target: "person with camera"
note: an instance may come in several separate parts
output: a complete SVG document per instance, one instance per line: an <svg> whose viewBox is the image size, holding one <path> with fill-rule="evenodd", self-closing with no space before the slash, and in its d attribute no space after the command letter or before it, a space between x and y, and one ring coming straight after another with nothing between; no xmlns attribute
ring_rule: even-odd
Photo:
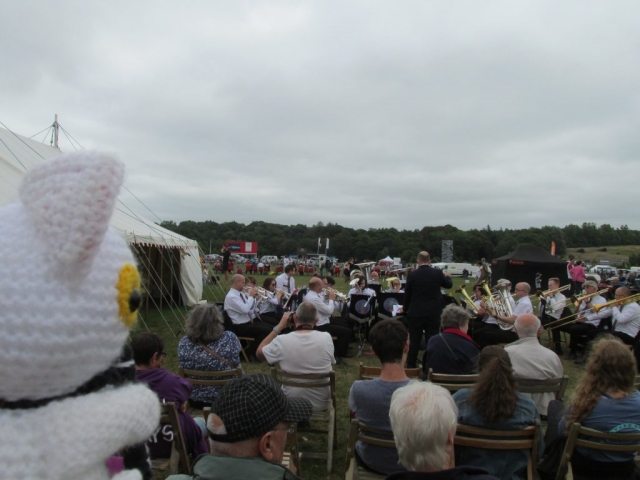
<svg viewBox="0 0 640 480"><path fill-rule="evenodd" d="M314 329L318 319L318 312L314 303L302 302L295 312L286 312L279 323L267 337L260 343L256 354L258 359L265 360L270 364L279 363L282 370L292 374L326 373L332 371L332 365L336 363L334 356L334 347L331 335ZM284 393L291 398L304 398L310 401L314 411L323 411L330 407L330 388L305 388L282 386ZM293 332L283 335L278 335L281 331L292 326Z"/></svg>

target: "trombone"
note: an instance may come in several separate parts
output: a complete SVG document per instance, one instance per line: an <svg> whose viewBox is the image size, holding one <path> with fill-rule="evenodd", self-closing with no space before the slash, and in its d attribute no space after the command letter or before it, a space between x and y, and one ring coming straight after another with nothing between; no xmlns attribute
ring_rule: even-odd
<svg viewBox="0 0 640 480"><path fill-rule="evenodd" d="M640 293L616 300L611 301L603 304L593 306L592 310L596 313L605 308L609 308L614 306L623 305L634 302L640 301ZM571 323L575 323L578 319L567 321L569 319L580 315L585 313L585 311L580 311L566 316L552 322L550 322L543 328L548 331L567 325ZM546 328L550 326L550 325L554 325L550 328ZM564 322L566 323L559 323Z"/></svg>
<svg viewBox="0 0 640 480"><path fill-rule="evenodd" d="M554 295L563 291L565 291L571 288L571 286L570 285L566 285L555 289L543 291L538 290L535 295L539 297L539 298Z"/></svg>
<svg viewBox="0 0 640 480"><path fill-rule="evenodd" d="M599 291L595 292L591 294L586 294L579 297L576 297L575 295L571 297L571 301L573 302L576 307L583 301L595 296L599 295L608 291L608 287Z"/></svg>

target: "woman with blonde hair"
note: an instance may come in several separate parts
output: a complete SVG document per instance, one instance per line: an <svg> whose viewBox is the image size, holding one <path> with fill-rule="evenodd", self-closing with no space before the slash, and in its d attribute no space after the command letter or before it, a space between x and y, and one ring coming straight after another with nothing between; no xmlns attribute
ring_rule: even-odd
<svg viewBox="0 0 640 480"><path fill-rule="evenodd" d="M593 345L586 367L584 376L575 391L573 403L558 425L559 431L567 435L573 423L579 423L585 427L605 432L628 433L640 433L640 394L634 386L636 374L636 362L629 348L618 339L610 335L605 335ZM604 452L576 447L572 459L574 478L596 478L619 479L635 478L634 452Z"/></svg>

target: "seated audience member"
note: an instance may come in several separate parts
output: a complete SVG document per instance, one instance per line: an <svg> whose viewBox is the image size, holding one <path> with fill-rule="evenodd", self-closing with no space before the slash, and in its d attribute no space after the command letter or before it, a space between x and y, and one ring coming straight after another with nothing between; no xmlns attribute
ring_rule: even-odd
<svg viewBox="0 0 640 480"><path fill-rule="evenodd" d="M399 321L394 319L380 321L371 330L369 334L369 341L373 350L381 363L381 374L377 379L356 381L351 387L348 403L350 409L360 421L369 426L390 432L389 409L392 394L395 390L408 384L410 380L405 373L404 367L408 350L408 329ZM398 455L396 450L357 442L356 447L356 459L359 464L372 471L386 475L404 470L402 466L398 464Z"/></svg>
<svg viewBox="0 0 640 480"><path fill-rule="evenodd" d="M201 455L192 466L194 476L182 475L171 475L167 480L193 480L197 479L234 480L240 479L247 480L259 479L274 480L298 480L297 476L281 465L290 423L296 423L308 419L313 411L308 400L287 398L278 386L268 375L256 374L233 380L223 388L213 406L207 422L207 432L210 439L211 454Z"/></svg>
<svg viewBox="0 0 640 480"><path fill-rule="evenodd" d="M273 326L277 325L282 317L282 309L280 308L284 292L281 290L276 293L276 280L272 277L267 277L263 283L263 289L274 294L259 303L259 316L261 320Z"/></svg>
<svg viewBox="0 0 640 480"><path fill-rule="evenodd" d="M237 274L232 276L231 283L231 287L225 298L224 305L224 309L232 322L231 329L238 337L248 337L256 339L246 348L247 355L251 357L255 355L255 351L261 342L271 331L273 327L270 325L257 319L252 319L250 315L255 310L257 291L255 288L250 289L248 294L243 291L245 287L245 276Z"/></svg>
<svg viewBox="0 0 640 480"><path fill-rule="evenodd" d="M330 372L335 361L334 356L334 347L331 337L328 333L314 330L317 319L317 310L312 303L302 302L294 313L290 312L285 313L280 322L258 347L257 354L258 359L265 360L270 364L279 363L282 370L287 373L296 374L326 373ZM328 409L330 405L330 387L322 388L307 388L283 386L283 390L289 398L305 398L312 403L314 411L323 411ZM292 320L294 325L294 332L278 336L279 332L287 328ZM299 381L304 384L304 379Z"/></svg>
<svg viewBox="0 0 640 480"><path fill-rule="evenodd" d="M466 466L455 466L454 453L454 438L457 424L456 420L457 409L449 392L445 389L429 382L412 382L406 386L398 389L392 395L389 415L400 461L409 470L389 475L386 480L456 480L460 479L487 480L498 480L481 468Z"/></svg>
<svg viewBox="0 0 640 480"><path fill-rule="evenodd" d="M342 322L331 322L332 314L339 306L335 300L335 292L330 291L327 295L323 295L324 282L322 278L314 277L309 282L308 291L302 303L311 303L316 307L318 319L315 329L322 332L328 332L331 337L336 336L335 347L336 364L346 364L344 358L348 356L349 343L353 335L352 329L345 327Z"/></svg>
<svg viewBox="0 0 640 480"><path fill-rule="evenodd" d="M520 430L533 425L540 417L532 400L523 394L517 392L517 386L509 356L501 346L490 346L484 348L479 356L478 363L480 374L477 385L472 389L462 389L454 394L453 398L459 410L458 421L461 424L495 430ZM526 469L530 454L529 450L510 450L501 452L469 447L456 447L456 464L477 466L500 478L526 478ZM541 437L539 452L544 448L544 442Z"/></svg>
<svg viewBox="0 0 640 480"><path fill-rule="evenodd" d="M233 332L225 331L221 313L214 304L201 304L192 309L187 318L185 326L186 334L180 341L178 347L178 359L181 366L187 370L225 371L233 369L240 365L240 354L241 348L239 340ZM193 389L190 400L190 407L200 409L211 406L218 394L221 387L217 386L205 386L195 385Z"/></svg>
<svg viewBox="0 0 640 480"><path fill-rule="evenodd" d="M575 391L573 403L558 425L558 431L567 435L573 423L579 423L585 427L605 432L628 433L640 433L640 394L634 386L636 367L633 356L627 347L619 340L609 335L604 335L593 344L585 370L585 374ZM572 466L575 479L604 479L613 480L635 478L634 452L604 452L576 447L572 459Z"/></svg>
<svg viewBox="0 0 640 480"><path fill-rule="evenodd" d="M538 380L561 377L563 373L563 368L561 360L555 352L541 345L538 339L541 329L541 320L533 314L523 314L516 319L515 330L520 340L506 346L504 350L508 353L514 372L515 378ZM547 407L550 401L555 399L554 393L535 393L531 394L525 393L524 395L529 396L535 402L539 415L547 415Z"/></svg>
<svg viewBox="0 0 640 480"><path fill-rule="evenodd" d="M480 352L478 347L467 333L469 325L470 316L464 309L455 305L448 305L443 311L441 317L441 325L443 330L440 334L432 336L429 340L423 358L423 378L426 378L430 367L435 373L452 374L470 374L475 373L477 366L477 358Z"/></svg>
<svg viewBox="0 0 640 480"><path fill-rule="evenodd" d="M158 395L161 403L170 402L175 402L187 451L195 457L208 451L204 435L205 429L204 419L191 417L187 410L187 402L191 393L192 386L188 381L163 369L162 365L165 357L163 341L156 333L142 333L134 337L131 344L136 370L136 379L145 384ZM149 439L148 444L151 458L165 458L170 457L173 433L166 430L166 426L159 426L155 434Z"/></svg>

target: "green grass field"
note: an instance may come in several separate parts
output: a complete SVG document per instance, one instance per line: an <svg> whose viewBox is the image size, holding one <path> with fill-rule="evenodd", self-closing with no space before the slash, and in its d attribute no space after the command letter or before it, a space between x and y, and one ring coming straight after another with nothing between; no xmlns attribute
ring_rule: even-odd
<svg viewBox="0 0 640 480"><path fill-rule="evenodd" d="M620 264L628 262L631 255L637 255L640 251L640 245L623 245L619 246L596 247L572 248L568 248L567 251L566 256L573 255L576 259L585 261L593 265L599 264L603 260L607 260L613 264ZM605 252L601 250L606 249Z"/></svg>
<svg viewBox="0 0 640 480"><path fill-rule="evenodd" d="M380 364L374 356L363 355L358 358L348 358L348 365L335 365L337 387L338 449L334 454L333 469L332 474L327 474L325 461L304 460L302 466L304 480L330 479L335 480L344 478L346 446L349 424L349 413L347 402L350 386L357 379L359 364L376 366ZM143 320L150 330L162 336L165 342L165 349L167 356L165 362L165 369L176 373L178 368L177 355L177 345L179 340L183 335L180 324L186 312L183 308L180 313L164 310L162 315L156 312L148 315ZM571 362L563 360L565 374L569 375L570 379L567 391L567 399L569 400L583 369ZM300 450L321 451L326 448L324 440L304 437L300 442ZM255 364L243 362L242 367L246 373L269 373L269 366L265 364ZM207 285L203 297L210 301L223 301L222 290ZM348 290L348 285L340 277L337 281L337 288L345 294ZM298 286L306 285L311 277L302 277L296 276L296 282ZM463 279L455 278L452 292L463 283ZM135 331L142 331L146 330L143 324L139 322ZM260 286L266 276L255 275ZM173 336L166 323L167 321L177 335ZM542 344L547 344L547 335L543 333ZM351 352L355 354L355 344L352 344ZM466 291L471 292L469 286Z"/></svg>

